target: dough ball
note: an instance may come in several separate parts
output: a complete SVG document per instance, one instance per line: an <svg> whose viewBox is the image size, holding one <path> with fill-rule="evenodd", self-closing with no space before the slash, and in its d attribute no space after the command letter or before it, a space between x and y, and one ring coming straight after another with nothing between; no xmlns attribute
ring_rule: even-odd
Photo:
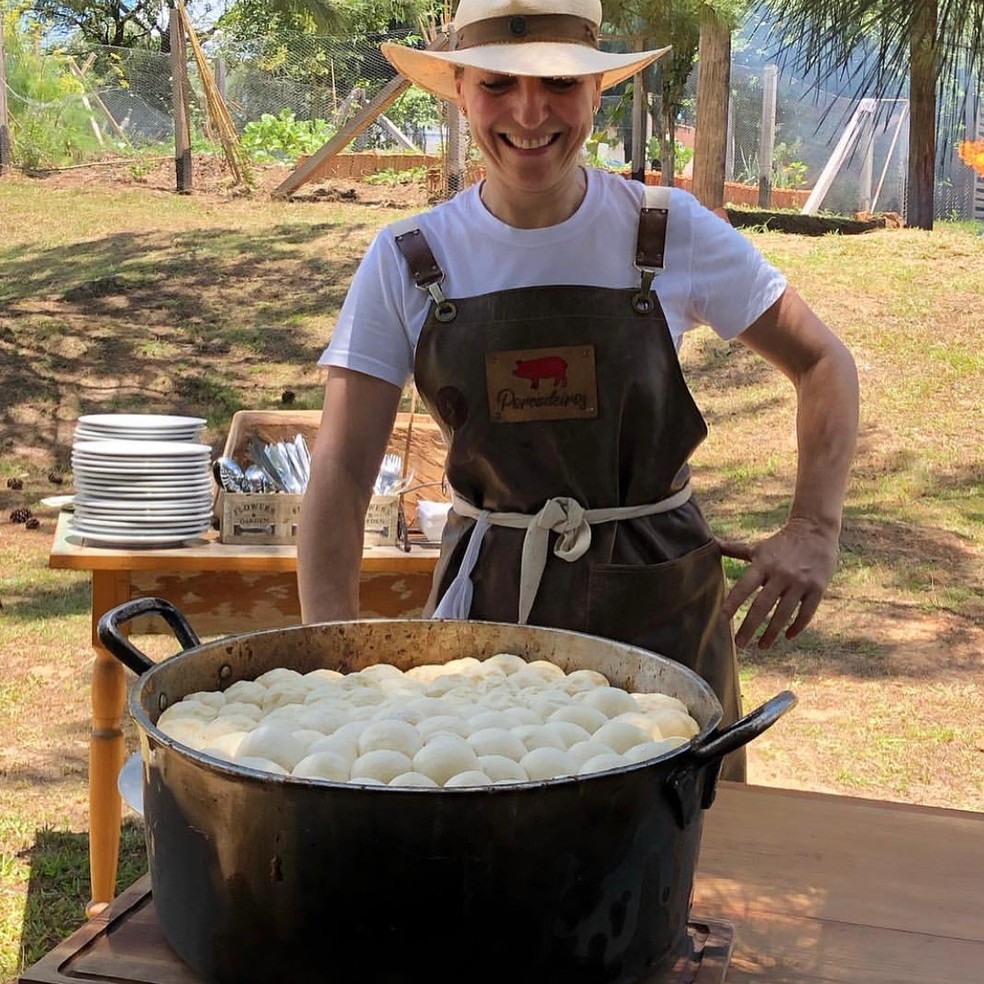
<svg viewBox="0 0 984 984"><path fill-rule="evenodd" d="M612 754L612 749L599 741L591 740L583 741L571 746L568 750L568 754L575 760L579 768L591 759L601 755Z"/></svg>
<svg viewBox="0 0 984 984"><path fill-rule="evenodd" d="M400 668L388 663L376 663L365 667L358 672L358 676L364 681L372 683L377 683L387 680L397 679L402 681L404 674Z"/></svg>
<svg viewBox="0 0 984 984"><path fill-rule="evenodd" d="M243 702L255 704L261 707L267 690L266 686L255 681L241 680L231 685L224 692L227 704L231 702Z"/></svg>
<svg viewBox="0 0 984 984"><path fill-rule="evenodd" d="M589 733L594 733L600 727L608 721L608 717L597 709L581 703L572 703L555 709L548 717L547 722L561 721L572 723L582 728Z"/></svg>
<svg viewBox="0 0 984 984"><path fill-rule="evenodd" d="M449 673L460 674L474 679L480 678L481 674L482 662L474 657L460 657L462 658L453 659L443 664L445 672Z"/></svg>
<svg viewBox="0 0 984 984"><path fill-rule="evenodd" d="M388 749L377 749L361 755L352 763L351 772L351 780L357 782L366 779L373 779L383 783L388 783L396 776L412 770L411 760L408 756L400 752Z"/></svg>
<svg viewBox="0 0 984 984"><path fill-rule="evenodd" d="M218 716L214 708L195 702L180 701L164 709L158 718L156 726L162 730L166 730L170 723L178 721L195 722L202 727Z"/></svg>
<svg viewBox="0 0 984 984"><path fill-rule="evenodd" d="M445 788L466 787L471 787L491 785L493 780L482 771L477 769L464 771L453 776L444 784Z"/></svg>
<svg viewBox="0 0 984 984"><path fill-rule="evenodd" d="M282 667L278 667L270 670L255 678L255 682L267 688L285 682L303 686L303 679L302 674L292 669Z"/></svg>
<svg viewBox="0 0 984 984"><path fill-rule="evenodd" d="M587 706L595 708L610 718L614 718L620 714L637 711L638 708L632 696L622 689L613 687L596 687L577 695L577 699Z"/></svg>
<svg viewBox="0 0 984 984"><path fill-rule="evenodd" d="M649 733L625 722L612 720L601 727L592 736L593 740L608 746L612 751L623 754L631 747L651 740Z"/></svg>
<svg viewBox="0 0 984 984"><path fill-rule="evenodd" d="M298 741L308 750L313 743L324 738L324 734L316 730L299 728L292 732L294 738Z"/></svg>
<svg viewBox="0 0 984 984"><path fill-rule="evenodd" d="M627 761L635 763L657 758L682 745L687 744L687 739L677 736L654 741L646 742L630 748L623 754Z"/></svg>
<svg viewBox="0 0 984 984"><path fill-rule="evenodd" d="M687 706L682 701L675 697L661 693L654 693L645 692L632 694L640 710L644 712L667 706L676 708L678 710L689 713Z"/></svg>
<svg viewBox="0 0 984 984"><path fill-rule="evenodd" d="M189 717L175 717L168 720L163 727L158 722L158 728L171 739L193 749L200 750L209 742L205 734L206 722L199 718Z"/></svg>
<svg viewBox="0 0 984 984"><path fill-rule="evenodd" d="M569 695L610 686L608 678L598 671L587 669L578 669L566 675L560 685Z"/></svg>
<svg viewBox="0 0 984 984"><path fill-rule="evenodd" d="M411 725L416 725L426 718L425 712L418 707L412 706L403 700L390 697L371 714L371 721L382 721L386 720L401 721Z"/></svg>
<svg viewBox="0 0 984 984"><path fill-rule="evenodd" d="M288 681L272 683L268 688L262 703L263 710L268 713L273 710L284 705L293 704L303 705L309 693L303 682Z"/></svg>
<svg viewBox="0 0 984 984"><path fill-rule="evenodd" d="M417 727L420 734L425 743L438 734L453 734L465 739L471 730L468 722L456 715L441 714L423 719Z"/></svg>
<svg viewBox="0 0 984 984"><path fill-rule="evenodd" d="M346 704L355 708L363 707L368 708L374 708L383 703L385 699L385 695L380 691L373 687L357 687L347 692L346 697Z"/></svg>
<svg viewBox="0 0 984 984"><path fill-rule="evenodd" d="M500 669L507 675L511 675L517 671L523 669L528 665L526 661L516 654L500 653L488 658L485 662L488 666Z"/></svg>
<svg viewBox="0 0 984 984"><path fill-rule="evenodd" d="M437 783L427 776L421 773L412 771L402 773L391 780L388 785L395 787L399 786L408 787L433 788L439 788Z"/></svg>
<svg viewBox="0 0 984 984"><path fill-rule="evenodd" d="M542 691L544 687L545 681L538 671L528 664L524 668L516 671L509 676L509 683L515 688L532 690L536 694Z"/></svg>
<svg viewBox="0 0 984 984"><path fill-rule="evenodd" d="M389 749L402 753L410 760L423 745L421 734L414 725L398 720L377 720L369 722L358 737L358 748L361 756L376 750Z"/></svg>
<svg viewBox="0 0 984 984"><path fill-rule="evenodd" d="M547 730L545 725L521 725L511 729L512 733L522 742L528 751L540 748L547 747L562 751L566 751L567 746L562 738L558 733Z"/></svg>
<svg viewBox="0 0 984 984"><path fill-rule="evenodd" d="M544 732L555 735L562 741L564 749L568 749L571 745L588 740L591 736L590 732L574 723L562 721L550 721L542 726Z"/></svg>
<svg viewBox="0 0 984 984"><path fill-rule="evenodd" d="M258 721L262 715L262 708L258 705L253 703L242 701L227 701L219 710L218 718L234 715L243 715L251 717L254 722Z"/></svg>
<svg viewBox="0 0 984 984"><path fill-rule="evenodd" d="M529 780L525 771L516 760L499 755L479 755L479 764L482 771L490 778L493 783L524 782Z"/></svg>
<svg viewBox="0 0 984 984"><path fill-rule="evenodd" d="M630 724L647 733L651 741L660 741L664 736L650 714L639 712L629 712L617 716L613 720Z"/></svg>
<svg viewBox="0 0 984 984"><path fill-rule="evenodd" d="M445 672L443 666L439 664L424 664L412 667L405 671L405 676L414 681L426 685L430 684Z"/></svg>
<svg viewBox="0 0 984 984"><path fill-rule="evenodd" d="M553 747L536 747L520 760L519 764L527 774L530 780L539 781L573 775L577 773L577 765L573 758L564 750Z"/></svg>
<svg viewBox="0 0 984 984"><path fill-rule="evenodd" d="M315 705L306 705L297 718L299 726L303 728L317 731L324 735L333 734L350 720L348 712L332 708Z"/></svg>
<svg viewBox="0 0 984 984"><path fill-rule="evenodd" d="M362 732L369 722L365 719L360 719L356 719L350 720L333 732L333 736L352 739L355 743L357 747Z"/></svg>
<svg viewBox="0 0 984 984"><path fill-rule="evenodd" d="M247 731L233 731L214 738L209 743L201 749L202 753L229 762L234 762L243 739L246 737Z"/></svg>
<svg viewBox="0 0 984 984"><path fill-rule="evenodd" d="M516 701L512 691L508 688L503 687L491 690L482 697L482 706L488 711L498 711L507 712L512 708L516 707Z"/></svg>
<svg viewBox="0 0 984 984"><path fill-rule="evenodd" d="M458 688L465 688L466 693L471 691L470 679L462 674L446 673L438 676L424 687L424 694L428 696L441 697Z"/></svg>
<svg viewBox="0 0 984 984"><path fill-rule="evenodd" d="M507 729L513 726L506 713L500 710L494 710L482 709L468 717L468 724L473 733L487 728L503 728Z"/></svg>
<svg viewBox="0 0 984 984"><path fill-rule="evenodd" d="M493 663L487 658L480 661L479 667L476 671L480 678L490 681L500 680L506 676L506 672L502 666Z"/></svg>
<svg viewBox="0 0 984 984"><path fill-rule="evenodd" d="M646 715L654 723L664 737L672 737L676 736L688 739L699 733L700 729L699 723L687 713L669 706L647 711Z"/></svg>
<svg viewBox="0 0 984 984"><path fill-rule="evenodd" d="M518 706L513 706L503 711L504 714L508 721L508 727L513 728L522 725L540 725L544 723L543 718L530 708Z"/></svg>
<svg viewBox="0 0 984 984"><path fill-rule="evenodd" d="M571 697L559 690L550 689L537 696L532 697L528 703L529 708L536 713L544 720L549 719L554 712L563 707L571 705L572 701Z"/></svg>
<svg viewBox="0 0 984 984"><path fill-rule="evenodd" d="M442 786L454 775L466 771L478 769L478 758L471 746L462 738L455 735L442 735L425 744L413 758L413 769L426 775Z"/></svg>
<svg viewBox="0 0 984 984"><path fill-rule="evenodd" d="M306 708L306 705L297 703L289 703L273 708L265 713L259 722L263 724L276 722L294 728L300 727L300 719Z"/></svg>
<svg viewBox="0 0 984 984"><path fill-rule="evenodd" d="M334 682L341 680L343 676L341 672L328 668L318 668L303 675L305 680L311 683L319 683L323 681Z"/></svg>
<svg viewBox="0 0 984 984"><path fill-rule="evenodd" d="M582 776L605 771L625 766L629 763L624 756L613 752L607 753L591 758L580 767L578 774Z"/></svg>
<svg viewBox="0 0 984 984"><path fill-rule="evenodd" d="M335 734L316 740L307 749L308 755L323 753L331 753L339 756L345 760L349 768L354 761L358 754L357 740L348 736L342 736Z"/></svg>
<svg viewBox="0 0 984 984"><path fill-rule="evenodd" d="M275 762L286 772L290 772L293 768L308 752L307 746L295 738L290 731L276 724L261 724L248 734L239 747L239 762L244 757L265 759Z"/></svg>
<svg viewBox="0 0 984 984"><path fill-rule="evenodd" d="M348 782L350 775L350 761L338 754L328 751L309 754L298 762L293 769L291 775L302 778L319 779L340 782Z"/></svg>
<svg viewBox="0 0 984 984"><path fill-rule="evenodd" d="M467 740L478 756L495 755L511 759L518 762L529 750L521 740L511 731L505 728L490 727L478 730L469 735Z"/></svg>
<svg viewBox="0 0 984 984"><path fill-rule="evenodd" d="M207 723L203 729L204 736L211 741L221 737L226 734L237 732L250 732L258 725L256 720L246 715L229 714L217 716L213 721Z"/></svg>
<svg viewBox="0 0 984 984"><path fill-rule="evenodd" d="M191 702L196 702L213 708L218 712L223 707L227 700L226 696L223 692L215 691L198 691L185 696L183 700Z"/></svg>
<svg viewBox="0 0 984 984"><path fill-rule="evenodd" d="M565 671L559 666L549 661L542 659L536 659L529 662L526 666L531 670L535 671L541 679L547 682L559 681L565 678Z"/></svg>
<svg viewBox="0 0 984 984"><path fill-rule="evenodd" d="M256 756L241 756L236 759L235 764L249 769L281 775L287 775L289 772L277 763L265 758Z"/></svg>

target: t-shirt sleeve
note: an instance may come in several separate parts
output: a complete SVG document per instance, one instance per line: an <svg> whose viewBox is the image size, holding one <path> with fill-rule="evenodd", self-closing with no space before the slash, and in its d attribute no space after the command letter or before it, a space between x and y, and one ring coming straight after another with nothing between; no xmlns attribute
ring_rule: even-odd
<svg viewBox="0 0 984 984"><path fill-rule="evenodd" d="M737 230L688 195L686 213L690 228L691 267L692 277L686 313L693 324L708 324L721 338L732 339L746 329L780 297L787 285L785 277Z"/></svg>
<svg viewBox="0 0 984 984"><path fill-rule="evenodd" d="M402 260L389 233L384 229L374 239L357 270L343 304L329 344L319 359L319 365L346 368L384 380L402 388L411 376L413 357L406 320L407 316L405 286L409 280L409 272L400 266Z"/></svg>

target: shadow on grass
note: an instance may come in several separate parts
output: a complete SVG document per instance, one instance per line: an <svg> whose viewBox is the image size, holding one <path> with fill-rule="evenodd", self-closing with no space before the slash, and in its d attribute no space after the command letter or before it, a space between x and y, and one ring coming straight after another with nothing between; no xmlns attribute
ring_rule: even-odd
<svg viewBox="0 0 984 984"><path fill-rule="evenodd" d="M258 230L210 229L172 236L154 232L121 233L46 249L24 247L4 252L0 300L0 447L27 446L52 451L60 464L67 464L74 420L79 413L118 410L190 413L205 416L213 427L223 427L237 408L257 404L258 392L312 372L328 335L327 326L341 302L361 255L360 239L343 248L337 223L299 223ZM324 337L299 328L305 318L325 318ZM345 225L345 241L352 242L360 227ZM332 247L319 251L320 239ZM47 408L31 416L30 407Z"/></svg>
<svg viewBox="0 0 984 984"><path fill-rule="evenodd" d="M69 583L65 588L57 585L35 586L27 585L20 590L16 601L5 600L3 604L3 617L7 622L32 623L54 616L88 615L91 610L91 589L88 581Z"/></svg>
<svg viewBox="0 0 984 984"><path fill-rule="evenodd" d="M24 969L31 965L85 922L85 907L90 899L87 834L46 829L37 830L34 845L25 852L31 865L21 936ZM147 861L142 820L128 819L122 825L117 890L117 894L147 871Z"/></svg>

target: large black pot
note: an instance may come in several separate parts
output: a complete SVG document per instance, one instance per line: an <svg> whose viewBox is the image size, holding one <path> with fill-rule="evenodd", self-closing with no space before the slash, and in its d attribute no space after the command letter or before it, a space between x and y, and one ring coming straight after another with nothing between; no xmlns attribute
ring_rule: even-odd
<svg viewBox="0 0 984 984"><path fill-rule="evenodd" d="M673 661L627 645L555 629L461 621L365 621L330 623L242 635L202 645L179 612L160 599L140 599L106 613L98 628L100 642L141 676L128 701L141 732L146 830L154 899L162 931L176 952L202 976L226 984L345 982L349 984L598 984L636 982L671 960L684 941L704 809L711 804L720 760L771 726L797 699L785 691L734 725L720 731L721 708L712 691L696 674ZM154 726L163 709L193 691L222 689L281 665L305 672L322 666L349 672L379 661L403 668L468 655L486 657L503 651L552 661L566 670L593 668L628 690L666 692L683 699L702 728L692 742L658 759L586 777L467 789L388 788L280 777L223 762L180 745ZM167 619L185 651L156 665L126 641L120 626L150 612Z"/></svg>

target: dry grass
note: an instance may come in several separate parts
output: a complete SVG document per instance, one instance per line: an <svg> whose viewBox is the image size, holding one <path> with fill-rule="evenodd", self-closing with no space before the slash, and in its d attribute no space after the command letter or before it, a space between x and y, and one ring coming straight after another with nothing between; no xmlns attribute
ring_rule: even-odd
<svg viewBox="0 0 984 984"><path fill-rule="evenodd" d="M0 184L0 531L0 775L0 981L13 976L79 923L88 894L85 853L89 646L89 602L85 575L45 568L55 514L37 504L41 496L63 490L48 477L67 477L73 423L80 412L127 408L194 412L209 418L208 439L218 448L234 409L275 407L289 388L300 406L319 406L322 378L314 365L356 263L375 229L398 213L385 202L333 202L330 194L291 204L208 193L178 198L161 182L129 187L76 178L43 183L14 178ZM815 623L798 641L742 654L744 693L750 706L788 685L800 695L800 706L751 748L751 781L984 811L984 639L981 354L984 252L973 230L944 227L933 233L901 231L807 240L765 232L749 233L856 352L863 388L863 428L846 514L841 569ZM708 514L720 532L765 536L784 518L794 467L793 395L786 381L742 350L701 331L684 348L686 371L712 431L695 460L696 481ZM121 885L144 864L139 827L127 828ZM28 504L42 520L37 532L5 522L11 508ZM14 476L25 482L20 493L2 487Z"/></svg>

